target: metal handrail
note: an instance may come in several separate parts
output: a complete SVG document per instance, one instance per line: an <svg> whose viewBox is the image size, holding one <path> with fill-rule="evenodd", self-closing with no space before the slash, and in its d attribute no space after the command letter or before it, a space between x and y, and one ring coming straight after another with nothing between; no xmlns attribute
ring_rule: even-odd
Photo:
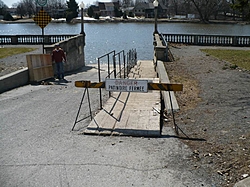
<svg viewBox="0 0 250 187"><path fill-rule="evenodd" d="M124 50L121 51L117 53L114 50L99 57L98 58L98 79L100 83L101 81L101 59L106 58L107 58L108 70L108 74L104 77L108 78L112 78L111 77L117 78L117 77L119 74L121 79L122 78L122 74L121 76L122 70L124 70L124 78L128 77L129 72L132 67L136 64L137 58L137 53L135 49L131 49L127 54L127 63L126 60L126 56ZM99 88L100 100L100 109L102 109L102 93L101 88ZM116 57L117 55L119 60L118 63L119 67L119 71L117 71L117 69L116 65L117 65L116 61ZM110 57L112 54L113 64L113 69L111 66ZM122 66L120 54L123 58L123 64ZM109 96L110 98L111 94L109 91ZM127 69L127 73L126 71Z"/></svg>

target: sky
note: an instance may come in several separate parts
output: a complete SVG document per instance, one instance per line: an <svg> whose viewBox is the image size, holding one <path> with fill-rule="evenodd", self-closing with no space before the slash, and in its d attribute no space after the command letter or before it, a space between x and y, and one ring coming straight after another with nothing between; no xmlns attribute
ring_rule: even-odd
<svg viewBox="0 0 250 187"><path fill-rule="evenodd" d="M4 3L5 4L10 8L13 6L11 5L18 2L21 0L2 0ZM94 2L98 1L96 0L76 0L76 2L80 4L82 1L85 5L85 6L89 4L94 4ZM99 2L112 2L112 0L99 0ZM66 0L65 1L66 3Z"/></svg>

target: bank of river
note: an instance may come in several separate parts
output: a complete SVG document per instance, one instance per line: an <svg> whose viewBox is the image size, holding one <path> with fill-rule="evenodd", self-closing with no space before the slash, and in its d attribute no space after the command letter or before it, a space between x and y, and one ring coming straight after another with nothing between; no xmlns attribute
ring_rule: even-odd
<svg viewBox="0 0 250 187"><path fill-rule="evenodd" d="M136 22L143 23L154 23L156 19L152 18L130 18L126 19L120 18L112 18L106 17L98 19L91 18L87 17L84 18L84 23L132 23ZM157 22L162 23L199 23L204 24L198 19L178 19L172 18L174 19L164 18L160 18L162 19L157 19ZM222 20L209 20L211 21L207 24L239 24L246 25L250 24L250 22L244 21L223 20ZM0 20L0 23L5 23L9 24L14 23L34 23L34 20L30 18L26 19L21 19L13 21L8 21ZM51 23L66 23L66 19L64 18L60 19L52 19ZM73 23L81 23L81 18L77 17L79 18L75 18L70 22Z"/></svg>
<svg viewBox="0 0 250 187"><path fill-rule="evenodd" d="M142 22L118 22L111 23L101 22L95 23L85 18L84 30L86 34L85 59L87 64L96 63L97 58L111 51L116 50L116 53L124 49L126 53L131 49L136 49L137 53L138 59L145 60L153 59L153 40L154 24L153 20ZM158 28L158 32L166 34L196 34L219 35L242 36L249 36L250 30L250 25L236 24L209 24L182 22L184 20L171 20L164 22L163 19L159 19ZM0 35L41 35L42 33L41 28L33 22L27 23L31 20L21 20L10 24L1 24ZM48 24L44 29L44 35L62 35L67 34L76 35L81 32L81 20L77 19L77 23L57 23L53 22ZM60 22L64 20L56 20Z"/></svg>

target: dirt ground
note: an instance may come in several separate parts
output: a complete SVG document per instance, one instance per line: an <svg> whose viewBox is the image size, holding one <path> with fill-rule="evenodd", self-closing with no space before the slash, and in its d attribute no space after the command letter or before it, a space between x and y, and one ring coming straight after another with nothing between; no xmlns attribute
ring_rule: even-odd
<svg viewBox="0 0 250 187"><path fill-rule="evenodd" d="M24 47L37 49L31 52L24 53L16 55L14 55L1 59L0 60L0 76L3 76L13 72L24 68L27 67L26 55L29 54L43 54L42 50L42 46L40 45L17 45L19 46L13 45L6 45L3 47Z"/></svg>
<svg viewBox="0 0 250 187"><path fill-rule="evenodd" d="M213 177L220 178L222 186L232 186L240 180L250 175L250 89L250 72L242 69L230 69L230 63L218 60L214 57L207 55L199 50L201 48L217 48L215 47L204 47L180 45L175 45L171 44L170 50L174 57L175 61L166 63L167 70L172 83L181 83L185 86L183 92L176 92L176 96L181 110L175 114L175 119L176 123L180 129L179 131L184 143L190 146L193 151L192 158L194 162L194 166L197 170L201 167L206 169ZM234 48L236 49L250 50L250 48Z"/></svg>

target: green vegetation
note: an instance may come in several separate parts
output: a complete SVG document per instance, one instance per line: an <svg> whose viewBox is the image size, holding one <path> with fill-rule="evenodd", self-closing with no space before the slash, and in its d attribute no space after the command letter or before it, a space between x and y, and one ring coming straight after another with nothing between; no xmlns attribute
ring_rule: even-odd
<svg viewBox="0 0 250 187"><path fill-rule="evenodd" d="M234 69L238 67L236 66L243 68L247 70L250 70L250 51L248 50L233 50L215 49L201 49L201 51L202 51L217 58L221 60L224 60L232 64L231 66L230 64L230 68Z"/></svg>
<svg viewBox="0 0 250 187"><path fill-rule="evenodd" d="M14 55L28 52L36 50L36 48L15 48L9 47L7 48L0 48L0 59L2 58L6 58L6 57Z"/></svg>
<svg viewBox="0 0 250 187"><path fill-rule="evenodd" d="M247 0L236 0L235 2L234 0L232 4L231 2L231 8L237 11L237 10L242 13L242 16L243 20L250 20L250 2Z"/></svg>
<svg viewBox="0 0 250 187"><path fill-rule="evenodd" d="M69 22L74 18L75 18L79 15L78 14L79 7L75 0L70 0L66 2L68 3L67 4L68 8L66 12L67 12L66 15L66 21Z"/></svg>

